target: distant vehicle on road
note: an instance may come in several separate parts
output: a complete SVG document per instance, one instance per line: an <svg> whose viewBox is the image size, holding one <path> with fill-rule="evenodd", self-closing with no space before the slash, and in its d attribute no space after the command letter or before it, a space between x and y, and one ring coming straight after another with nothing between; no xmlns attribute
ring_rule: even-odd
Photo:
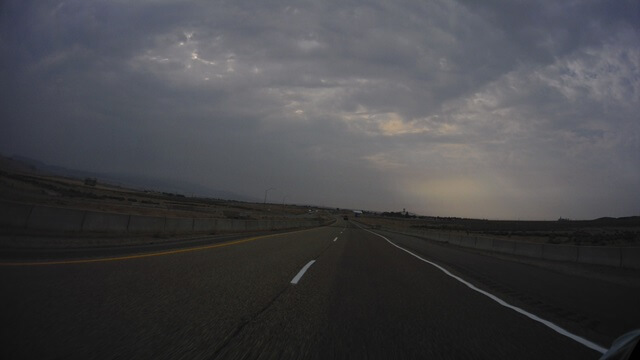
<svg viewBox="0 0 640 360"><path fill-rule="evenodd" d="M343 218L345 220L349 220L348 216L345 215Z"/></svg>

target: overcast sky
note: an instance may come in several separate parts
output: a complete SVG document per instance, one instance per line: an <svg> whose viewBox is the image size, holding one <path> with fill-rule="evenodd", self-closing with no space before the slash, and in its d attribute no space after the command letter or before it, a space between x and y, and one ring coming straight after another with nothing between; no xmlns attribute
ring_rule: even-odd
<svg viewBox="0 0 640 360"><path fill-rule="evenodd" d="M259 198L271 187L269 200L363 209L396 211L404 209L426 215L511 219L550 219L640 215L640 4L637 0L519 1L512 0L308 1L93 1L89 0L45 1L4 0L0 4L0 153L32 157L55 165L104 172L123 172L190 181Z"/></svg>

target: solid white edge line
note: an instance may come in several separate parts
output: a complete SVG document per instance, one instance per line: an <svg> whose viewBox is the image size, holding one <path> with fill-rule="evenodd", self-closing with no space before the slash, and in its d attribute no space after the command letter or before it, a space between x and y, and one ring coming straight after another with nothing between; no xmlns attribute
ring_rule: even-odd
<svg viewBox="0 0 640 360"><path fill-rule="evenodd" d="M291 281L291 284L297 284L304 274L315 261L316 260L312 260L306 264Z"/></svg>
<svg viewBox="0 0 640 360"><path fill-rule="evenodd" d="M403 248L381 235L367 229L361 228L364 230L385 239L388 243L429 264L437 268L449 276L457 280L473 290L486 296L503 306L511 309L525 316L546 326L560 334L565 336L591 349L603 354L607 352L608 349L572 333L549 321L541 318L522 309L508 303L494 295L488 292L478 288L472 284L453 274L441 266L417 255L408 250Z"/></svg>
<svg viewBox="0 0 640 360"><path fill-rule="evenodd" d="M333 242L337 241L338 237L335 237L333 240Z"/></svg>

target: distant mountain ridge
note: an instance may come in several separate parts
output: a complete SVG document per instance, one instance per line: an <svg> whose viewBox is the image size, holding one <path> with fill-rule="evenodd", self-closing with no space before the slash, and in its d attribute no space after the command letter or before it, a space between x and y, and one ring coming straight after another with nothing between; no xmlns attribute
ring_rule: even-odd
<svg viewBox="0 0 640 360"><path fill-rule="evenodd" d="M10 157L0 155L0 168L18 172L39 173L82 179L87 178L95 178L100 182L143 190L151 190L168 192L182 194L188 196L195 195L193 196L207 197L228 200L232 200L252 202L259 202L261 199L254 198L228 191L216 189L212 189L206 186L182 180L157 178L141 175L122 173L104 173L73 169L63 167L54 165L50 165L38 160L23 156L17 155Z"/></svg>

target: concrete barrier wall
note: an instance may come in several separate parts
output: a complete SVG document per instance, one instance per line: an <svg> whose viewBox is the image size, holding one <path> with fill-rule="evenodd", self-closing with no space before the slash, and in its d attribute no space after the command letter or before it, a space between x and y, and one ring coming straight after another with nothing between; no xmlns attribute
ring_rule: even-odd
<svg viewBox="0 0 640 360"><path fill-rule="evenodd" d="M475 248L476 246L476 239L473 237L465 237L461 236L459 237L460 241L460 245L466 247L470 247Z"/></svg>
<svg viewBox="0 0 640 360"><path fill-rule="evenodd" d="M544 259L560 261L567 261L576 262L578 258L578 246L561 245L547 244L543 244L543 249L542 258Z"/></svg>
<svg viewBox="0 0 640 360"><path fill-rule="evenodd" d="M82 232L103 232L126 233L131 215L92 212L86 212L82 228Z"/></svg>
<svg viewBox="0 0 640 360"><path fill-rule="evenodd" d="M261 229L268 230L272 230L271 220L258 220L257 223L258 228Z"/></svg>
<svg viewBox="0 0 640 360"><path fill-rule="evenodd" d="M493 246L493 239L481 237L476 237L475 242L475 247L479 249L490 250L492 250Z"/></svg>
<svg viewBox="0 0 640 360"><path fill-rule="evenodd" d="M606 247L584 246L580 246L578 249L578 262L592 264L596 264L613 266L620 267L622 262L621 257L621 248L617 247Z"/></svg>
<svg viewBox="0 0 640 360"><path fill-rule="evenodd" d="M34 206L33 210L32 210L27 222L27 228L31 229L48 230L70 232L81 232L85 211L72 209L57 208L41 206Z"/></svg>
<svg viewBox="0 0 640 360"><path fill-rule="evenodd" d="M626 247L620 249L621 253L621 266L624 268L640 269L640 247Z"/></svg>
<svg viewBox="0 0 640 360"><path fill-rule="evenodd" d="M132 215L129 222L128 231L130 233L164 233L165 229L165 221L166 221L164 217L160 217L142 216Z"/></svg>
<svg viewBox="0 0 640 360"><path fill-rule="evenodd" d="M519 242L515 242L514 254L519 255L536 258L542 258L543 248L543 244L531 243Z"/></svg>
<svg viewBox="0 0 640 360"><path fill-rule="evenodd" d="M437 233L431 234L425 231L424 233L423 231L424 236L427 236L437 241L444 242L460 243L460 238L458 237L453 238L449 236L446 235L448 234Z"/></svg>
<svg viewBox="0 0 640 360"><path fill-rule="evenodd" d="M232 220L230 219L216 219L216 232L222 233L231 232L233 227L232 224Z"/></svg>
<svg viewBox="0 0 640 360"><path fill-rule="evenodd" d="M17 203L6 201L0 201L0 225L6 228L69 232L129 233L134 234L177 234L200 233L213 234L223 232L234 232L277 230L300 228L327 225L335 221L309 220L296 221L272 220L250 220L228 219L155 217L151 216L131 215L72 209Z"/></svg>
<svg viewBox="0 0 640 360"><path fill-rule="evenodd" d="M26 228L29 217L34 207L33 205L16 203L6 203L2 202L0 208L0 225L7 227Z"/></svg>
<svg viewBox="0 0 640 360"><path fill-rule="evenodd" d="M274 220L272 224L274 230L280 230L285 228L285 225L283 221L278 220Z"/></svg>
<svg viewBox="0 0 640 360"><path fill-rule="evenodd" d="M459 236L457 236L446 238L441 235L439 237L439 241L444 242L448 242L457 245L462 245L463 241L463 238Z"/></svg>
<svg viewBox="0 0 640 360"><path fill-rule="evenodd" d="M193 232L198 233L207 233L211 234L216 233L216 227L217 219L207 218L193 218Z"/></svg>
<svg viewBox="0 0 640 360"><path fill-rule="evenodd" d="M173 234L188 233L193 232L194 224L194 218L175 218L167 217L165 221L164 230L167 233Z"/></svg>
<svg viewBox="0 0 640 360"><path fill-rule="evenodd" d="M516 243L512 241L506 240L494 239L493 242L493 250L497 252L507 253L510 254L514 254L515 252Z"/></svg>
<svg viewBox="0 0 640 360"><path fill-rule="evenodd" d="M249 220L245 222L245 226L247 231L257 231L261 229L260 226L260 222L257 220Z"/></svg>
<svg viewBox="0 0 640 360"><path fill-rule="evenodd" d="M228 219L217 219L216 226L216 231L222 233L230 233L243 232L248 231L248 222L253 222L256 220L250 220ZM254 228L253 230L262 230L260 229Z"/></svg>
<svg viewBox="0 0 640 360"><path fill-rule="evenodd" d="M387 228L386 230L422 237L431 240L440 242L445 241L459 246L530 257L558 261L565 261L636 269L640 269L640 247L577 246L522 242L495 238L469 236L453 233L443 233L435 231L421 231L419 234L412 229L408 231L396 228Z"/></svg>
<svg viewBox="0 0 640 360"><path fill-rule="evenodd" d="M247 231L247 226L246 228L247 220L241 220L233 219L231 223L231 232L242 232Z"/></svg>

